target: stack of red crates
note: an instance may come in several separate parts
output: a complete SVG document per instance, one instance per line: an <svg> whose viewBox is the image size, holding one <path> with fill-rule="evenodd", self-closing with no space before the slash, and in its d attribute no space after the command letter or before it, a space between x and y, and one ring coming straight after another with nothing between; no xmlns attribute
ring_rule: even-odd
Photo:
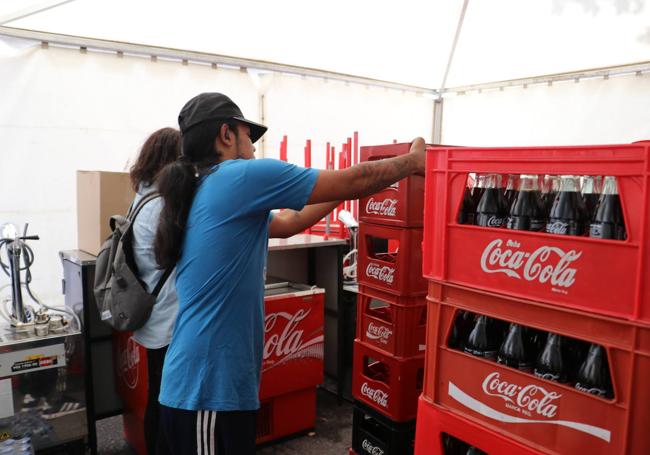
<svg viewBox="0 0 650 455"><path fill-rule="evenodd" d="M650 150L650 141L626 145L518 148L440 148L427 151L423 273L429 281L425 384L419 404L415 454L442 454L445 435L455 437L489 454L650 454L650 386ZM469 173L581 175L616 176L627 234L627 240L608 240L458 224L457 220ZM603 346L610 370L612 397L605 397L584 393L566 383L553 382L449 347L448 343L457 313L462 310Z"/></svg>
<svg viewBox="0 0 650 455"><path fill-rule="evenodd" d="M353 426L353 450L359 454L407 454L413 452L415 422L418 398L422 390L424 367L424 347L426 328L426 280L422 279L421 252L424 193L424 177L411 176L378 193L359 201L359 238L357 276L359 287L357 310L357 338L354 345L352 392L355 399ZM388 158L409 153L410 143L361 147L361 162Z"/></svg>

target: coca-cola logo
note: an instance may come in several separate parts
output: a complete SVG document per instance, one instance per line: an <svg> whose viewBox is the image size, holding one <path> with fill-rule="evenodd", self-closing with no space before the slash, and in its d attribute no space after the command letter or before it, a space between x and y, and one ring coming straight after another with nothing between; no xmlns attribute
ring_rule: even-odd
<svg viewBox="0 0 650 455"><path fill-rule="evenodd" d="M495 216L494 215L489 217L486 223L487 228L488 227L501 227L504 223L506 218Z"/></svg>
<svg viewBox="0 0 650 455"><path fill-rule="evenodd" d="M139 346L132 337L129 337L125 345L121 344L120 347L122 348L119 352L119 373L127 387L134 390L138 384L139 375L140 351Z"/></svg>
<svg viewBox="0 0 650 455"><path fill-rule="evenodd" d="M532 252L516 251L512 248L520 248L519 242L508 240L505 249L501 248L503 244L503 239L496 239L488 244L482 254L480 264L483 271L487 273L503 273L512 278L523 279L527 281L538 281L542 283L548 282L554 286L567 288L574 284L577 269L569 267L572 263L581 257L582 253L575 250L565 251L557 247L543 246Z"/></svg>
<svg viewBox="0 0 650 455"><path fill-rule="evenodd" d="M554 392L550 392L539 386L532 384L522 386L501 380L499 372L493 372L487 376L483 382L482 387L485 394L492 396L499 397L506 401L506 407L517 411L529 416L533 413L549 418L555 417L557 413L557 405L552 403L563 395Z"/></svg>
<svg viewBox="0 0 650 455"><path fill-rule="evenodd" d="M322 358L323 338L322 329L306 342L304 338L304 331L302 327L310 314L311 309L300 309L294 313L280 312L268 314L265 319L265 343L263 353L263 371L279 364L296 358L311 357Z"/></svg>
<svg viewBox="0 0 650 455"><path fill-rule="evenodd" d="M568 230L569 224L561 221L555 221L555 222L547 224L546 229L547 233L560 234L567 234Z"/></svg>
<svg viewBox="0 0 650 455"><path fill-rule="evenodd" d="M389 199L389 198L379 201L375 201L372 197L367 201L366 208L366 213L371 214L390 217L396 217L397 213L397 207L398 199Z"/></svg>
<svg viewBox="0 0 650 455"><path fill-rule="evenodd" d="M369 387L367 382L363 382L361 389L361 394L384 408L388 408L388 402L389 394L381 389Z"/></svg>
<svg viewBox="0 0 650 455"><path fill-rule="evenodd" d="M391 267L387 266L382 266L374 262L370 262L367 266L366 271L366 275L380 281L382 281L388 284L392 284L394 280L394 275L395 269Z"/></svg>
<svg viewBox="0 0 650 455"><path fill-rule="evenodd" d="M382 455L385 453L384 450L377 446L374 446L371 442L366 439L364 439L362 443L362 449L367 453L371 455Z"/></svg>
<svg viewBox="0 0 650 455"><path fill-rule="evenodd" d="M371 321L368 326L366 330L366 337L372 340L376 340L386 345L393 333L391 329L385 326L381 325L376 325Z"/></svg>

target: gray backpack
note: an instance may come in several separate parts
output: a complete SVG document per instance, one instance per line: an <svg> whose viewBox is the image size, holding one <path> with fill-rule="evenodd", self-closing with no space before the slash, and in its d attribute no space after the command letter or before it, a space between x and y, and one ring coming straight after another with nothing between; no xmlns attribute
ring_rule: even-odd
<svg viewBox="0 0 650 455"><path fill-rule="evenodd" d="M118 331L133 331L143 326L149 318L158 295L173 268L166 269L152 293L148 293L145 283L140 279L134 258L132 245L133 241L133 222L144 205L154 199L160 197L158 193L152 192L142 197L135 206L131 206L126 216L118 215L111 216L110 223L112 233L106 240L102 246L96 260L94 294L100 319Z"/></svg>

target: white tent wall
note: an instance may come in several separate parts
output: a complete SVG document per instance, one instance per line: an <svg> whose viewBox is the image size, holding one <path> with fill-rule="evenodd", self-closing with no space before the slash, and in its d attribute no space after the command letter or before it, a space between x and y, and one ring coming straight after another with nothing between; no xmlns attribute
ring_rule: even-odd
<svg viewBox="0 0 650 455"><path fill-rule="evenodd" d="M477 146L556 145L627 143L650 138L650 74L644 73L638 76L628 75L608 78L588 79L555 83L550 86L545 83L527 86L508 87L501 91L497 89L484 90L480 93L476 90L469 91L465 94L446 97L444 101L442 143Z"/></svg>
<svg viewBox="0 0 650 455"><path fill-rule="evenodd" d="M395 140L406 142L417 136L430 137L432 132L433 112L433 100L413 93L335 81L324 81L320 79L279 75L274 77L266 94L266 111L269 128L267 143L279 144L285 134L288 138L288 160L299 165L304 165L304 147L307 139L312 140L312 167L324 168L326 143L330 142L337 152L336 164L338 168L338 152L343 151L341 146L356 130L359 134L359 145L389 143ZM279 157L278 147L267 152L266 157Z"/></svg>
<svg viewBox="0 0 650 455"><path fill-rule="evenodd" d="M0 135L2 139L0 180L3 196L0 200L0 223L11 222L21 227L29 222L29 233L40 235L41 240L30 242L36 258L32 270L34 291L49 303L62 301L61 284L62 270L57 251L77 248L76 195L76 169L123 171L128 169L147 135L163 126L176 126L177 112L189 98L202 91L223 91L236 100L246 116L253 120L260 119L257 89L248 73L229 69L213 69L209 66L195 64L183 65L178 61L152 61L148 58L126 55L119 59L115 53L81 52L77 49L52 47L44 49L37 45L0 58L0 84L3 88L0 110ZM324 143L331 140L340 151L340 144L355 131L359 131L362 144L411 139L415 135L430 135L432 116L432 100L399 91L381 89L316 79L276 75L267 93L265 122L272 128L266 140L266 156L277 157L282 134L289 135L289 161L302 166L304 139L312 139L314 154L313 167L324 166Z"/></svg>

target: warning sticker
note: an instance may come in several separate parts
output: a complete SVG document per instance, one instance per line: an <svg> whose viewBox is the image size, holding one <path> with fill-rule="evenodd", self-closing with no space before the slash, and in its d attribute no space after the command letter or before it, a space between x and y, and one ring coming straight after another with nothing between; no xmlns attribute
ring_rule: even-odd
<svg viewBox="0 0 650 455"><path fill-rule="evenodd" d="M8 352L0 354L0 377L9 376L29 372L65 366L66 364L64 343L46 346L20 351Z"/></svg>

